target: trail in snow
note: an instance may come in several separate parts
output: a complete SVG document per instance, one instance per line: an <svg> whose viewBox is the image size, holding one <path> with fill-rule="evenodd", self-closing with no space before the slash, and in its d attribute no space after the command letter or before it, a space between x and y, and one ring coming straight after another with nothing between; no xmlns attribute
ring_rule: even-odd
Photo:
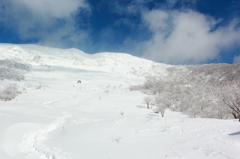
<svg viewBox="0 0 240 159"><path fill-rule="evenodd" d="M46 108L61 112L63 116L60 117L45 127L36 131L28 133L24 135L22 141L19 145L20 149L20 151L28 154L27 157L31 159L67 159L69 155L63 151L57 148L52 149L42 143L48 139L47 137L48 133L52 132L58 129L61 130L64 128L64 125L67 119L71 117L71 114L64 110L60 110L52 107L49 105L55 101L59 101L59 99L55 99L57 100L53 100L43 103L43 104Z"/></svg>

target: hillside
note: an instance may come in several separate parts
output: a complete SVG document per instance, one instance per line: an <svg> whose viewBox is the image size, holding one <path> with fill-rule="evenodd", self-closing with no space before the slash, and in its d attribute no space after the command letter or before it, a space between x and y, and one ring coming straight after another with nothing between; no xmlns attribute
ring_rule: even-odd
<svg viewBox="0 0 240 159"><path fill-rule="evenodd" d="M148 92L130 91L129 86L146 84L146 80L156 78L156 81L160 80L171 83L171 87L180 83L182 88L187 88L190 93L193 87L200 89L203 85L238 79L239 65L216 64L196 66L175 66L157 63L122 53L106 53L88 54L76 49L60 49L31 45L0 44L0 158L7 159L77 159L81 158L88 159L147 159L177 159L190 159L194 158L199 159L239 159L240 137L239 123L237 119L224 120L208 118L195 118L167 108L163 117L152 109L147 109L143 101L144 97L154 95ZM203 83L197 87L195 83ZM196 104L190 101L188 105Z"/></svg>
<svg viewBox="0 0 240 159"><path fill-rule="evenodd" d="M99 70L112 73L116 72L117 73L133 73L142 76L146 75L150 75L154 73L153 68L157 66L165 70L170 66L163 64L156 64L151 61L132 56L128 54L122 53L108 53L108 52L92 54L87 54L79 50L75 49L61 49L51 48L34 45L21 45L1 44L0 47L1 55L1 59L5 59L12 58L18 61L34 65L54 65L52 66L59 65L71 65L72 67L76 67L89 70Z"/></svg>

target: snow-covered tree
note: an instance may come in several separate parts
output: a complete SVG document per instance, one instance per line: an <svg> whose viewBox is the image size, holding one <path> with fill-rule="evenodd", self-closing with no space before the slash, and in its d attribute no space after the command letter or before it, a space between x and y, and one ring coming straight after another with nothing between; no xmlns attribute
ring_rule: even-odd
<svg viewBox="0 0 240 159"><path fill-rule="evenodd" d="M197 117L216 118L223 119L236 118L240 118L239 97L240 83L237 87L235 81L240 81L240 64L228 65L230 64L209 64L205 65L174 66L168 68L163 77L160 70L159 73L160 76L148 76L142 86L136 86L131 88L137 88L143 93L155 95L155 97L151 105L155 105L154 110L156 112L161 112L162 110L164 116L164 110L168 107L172 110L182 112L192 117Z"/></svg>
<svg viewBox="0 0 240 159"><path fill-rule="evenodd" d="M144 104L148 105L147 106L147 109L151 108L150 107L151 101L152 103L152 98L150 97L145 97L143 100Z"/></svg>
<svg viewBox="0 0 240 159"><path fill-rule="evenodd" d="M159 113L160 112L162 117L164 117L165 112L166 108L170 107L172 103L172 102L169 97L171 96L163 95L157 95L156 97L155 95L154 102L155 107L154 111L155 113Z"/></svg>
<svg viewBox="0 0 240 159"><path fill-rule="evenodd" d="M220 99L220 103L221 102L228 108L228 112L232 114L235 119L237 119L238 118L240 122L240 81L233 81L230 83L226 83L221 85Z"/></svg>

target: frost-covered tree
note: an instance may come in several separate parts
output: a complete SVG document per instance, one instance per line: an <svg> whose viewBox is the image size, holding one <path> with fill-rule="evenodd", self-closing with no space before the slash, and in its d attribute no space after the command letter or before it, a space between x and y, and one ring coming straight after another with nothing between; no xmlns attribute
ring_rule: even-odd
<svg viewBox="0 0 240 159"><path fill-rule="evenodd" d="M154 94L160 93L164 91L164 83L166 82L160 79L155 78L157 77L149 77L151 76L147 77L145 82L144 83L142 87L142 89L148 90L149 92L150 93L156 95Z"/></svg>
<svg viewBox="0 0 240 159"><path fill-rule="evenodd" d="M155 113L159 113L160 112L162 117L164 117L165 112L166 108L170 107L172 103L172 102L169 97L171 97L166 95L166 94L164 95L163 94L155 96L154 101L155 108L154 111Z"/></svg>
<svg viewBox="0 0 240 159"><path fill-rule="evenodd" d="M144 104L148 105L147 106L147 109L151 108L150 107L151 101L152 103L152 98L150 97L145 97L143 100Z"/></svg>
<svg viewBox="0 0 240 159"><path fill-rule="evenodd" d="M239 118L239 123L240 121L240 81L233 81L230 83L226 83L221 85L220 92L220 102L221 102L228 108L228 112L232 114L235 119Z"/></svg>
<svg viewBox="0 0 240 159"><path fill-rule="evenodd" d="M230 64L209 64L205 65L174 66L169 67L163 75L161 70L158 72L159 76L147 77L145 81L142 86L131 87L136 88L142 92L148 94L156 95L151 105L154 105L154 111L158 112L162 111L164 116L164 111L167 107L172 110L182 112L192 117L216 118L223 119L236 118L240 118L239 97L239 86L234 86L237 84L229 84L234 82L232 81L240 81L240 64L228 65Z"/></svg>

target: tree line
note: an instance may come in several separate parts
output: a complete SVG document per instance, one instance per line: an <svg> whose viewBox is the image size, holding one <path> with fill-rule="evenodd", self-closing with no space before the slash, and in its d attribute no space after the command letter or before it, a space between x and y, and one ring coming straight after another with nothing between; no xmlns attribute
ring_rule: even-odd
<svg viewBox="0 0 240 159"><path fill-rule="evenodd" d="M139 90L148 95L143 99L143 101L147 108L152 108L154 112L159 113L164 116L165 109L169 108L174 111L178 111L188 115L191 117L216 118L219 119L230 119L232 118L240 120L240 64L231 65L225 64L210 64L208 65L184 66L174 66L168 69L168 75L163 77L159 76L154 76L146 77L146 81L141 85L130 86L130 90Z"/></svg>

